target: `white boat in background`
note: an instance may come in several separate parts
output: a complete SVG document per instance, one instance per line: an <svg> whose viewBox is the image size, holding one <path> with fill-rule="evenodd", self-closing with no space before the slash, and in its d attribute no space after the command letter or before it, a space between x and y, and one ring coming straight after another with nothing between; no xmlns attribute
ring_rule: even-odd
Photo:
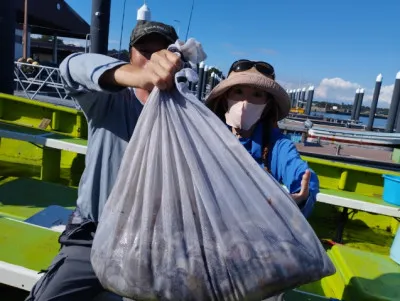
<svg viewBox="0 0 400 301"><path fill-rule="evenodd" d="M322 140L324 141L345 143L359 145L375 146L386 147L400 147L400 133L392 133L374 132L357 130L333 129L318 127L313 127L308 130L307 142L318 142Z"/></svg>

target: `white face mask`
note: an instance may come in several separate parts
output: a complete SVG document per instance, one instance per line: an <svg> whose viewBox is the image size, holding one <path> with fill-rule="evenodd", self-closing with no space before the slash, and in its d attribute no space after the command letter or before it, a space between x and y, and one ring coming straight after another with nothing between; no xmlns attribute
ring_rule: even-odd
<svg viewBox="0 0 400 301"><path fill-rule="evenodd" d="M248 130L259 120L267 104L256 104L250 103L246 101L234 101L228 99L228 110L225 115L226 123L234 128Z"/></svg>

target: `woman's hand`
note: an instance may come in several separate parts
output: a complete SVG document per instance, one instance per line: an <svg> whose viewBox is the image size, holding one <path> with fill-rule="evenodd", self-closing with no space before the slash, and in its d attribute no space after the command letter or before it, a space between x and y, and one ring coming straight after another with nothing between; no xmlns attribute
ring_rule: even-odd
<svg viewBox="0 0 400 301"><path fill-rule="evenodd" d="M311 177L311 173L310 170L307 169L302 178L301 184L301 188L300 192L292 194L291 195L297 204L299 204L304 201L308 199L309 195L309 185Z"/></svg>

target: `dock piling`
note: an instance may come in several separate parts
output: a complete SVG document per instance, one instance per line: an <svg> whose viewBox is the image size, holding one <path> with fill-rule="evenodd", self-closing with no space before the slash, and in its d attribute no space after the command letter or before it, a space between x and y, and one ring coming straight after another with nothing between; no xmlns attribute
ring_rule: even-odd
<svg viewBox="0 0 400 301"><path fill-rule="evenodd" d="M108 47L109 29L110 18L111 0L92 0L91 24L90 29L91 46L90 48L92 53L102 54L106 55L108 51Z"/></svg>
<svg viewBox="0 0 400 301"><path fill-rule="evenodd" d="M372 131L373 129L374 118L375 116L377 106L380 93L380 91L382 83L382 74L379 74L376 79L376 80L373 97L371 105L370 111L367 128L365 129L368 131Z"/></svg>
<svg viewBox="0 0 400 301"><path fill-rule="evenodd" d="M15 42L16 18L15 1L6 1L2 0L0 3L0 42L0 54L0 92L8 94L14 94L14 72L15 50Z"/></svg>
<svg viewBox="0 0 400 301"><path fill-rule="evenodd" d="M398 113L400 98L400 71L396 74L396 78L394 88L390 105L388 117L385 132L389 132L389 133L393 132L395 124L396 116ZM396 129L397 130L398 126Z"/></svg>

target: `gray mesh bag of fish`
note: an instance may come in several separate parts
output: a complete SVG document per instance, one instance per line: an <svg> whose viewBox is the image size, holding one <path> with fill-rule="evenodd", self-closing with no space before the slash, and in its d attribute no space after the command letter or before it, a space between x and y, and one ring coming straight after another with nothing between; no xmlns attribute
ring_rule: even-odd
<svg viewBox="0 0 400 301"><path fill-rule="evenodd" d="M91 259L94 270L104 288L130 299L143 300L260 300L297 286L317 280L334 273L335 269L315 233L290 196L274 179L259 166L227 128L225 124L188 90L188 81L195 81L198 75L190 68L185 68L175 75L176 88L170 91L153 90L144 108L124 156L116 182L103 211L93 243ZM194 47L201 47L198 42Z"/></svg>

